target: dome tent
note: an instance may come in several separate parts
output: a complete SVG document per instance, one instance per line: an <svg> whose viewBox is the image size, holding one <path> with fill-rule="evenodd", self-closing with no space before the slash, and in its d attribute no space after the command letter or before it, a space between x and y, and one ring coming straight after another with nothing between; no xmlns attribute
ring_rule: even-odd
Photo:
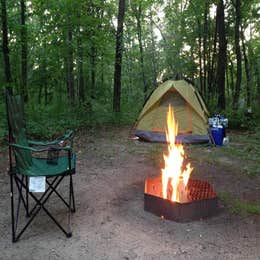
<svg viewBox="0 0 260 260"><path fill-rule="evenodd" d="M169 104L173 106L174 110L174 116L178 123L178 129L177 142L188 143L205 143L209 142L207 126L208 116L208 111L205 104L198 91L190 84L184 80L172 81L174 80L167 80L155 89L146 102L136 122L134 129L134 135L145 141L156 142L166 142L165 130L167 125L166 116Z"/></svg>

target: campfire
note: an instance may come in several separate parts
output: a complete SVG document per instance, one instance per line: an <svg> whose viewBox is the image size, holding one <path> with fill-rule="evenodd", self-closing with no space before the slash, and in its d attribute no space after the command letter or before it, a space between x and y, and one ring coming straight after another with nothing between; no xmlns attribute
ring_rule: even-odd
<svg viewBox="0 0 260 260"><path fill-rule="evenodd" d="M164 167L161 171L161 177L150 178L146 179L144 197L144 209L164 218L179 221L184 221L202 218L212 215L217 211L217 196L209 183L204 181L189 179L193 169L185 156L184 148L182 144L176 142L176 138L178 131L178 124L175 120L173 107L169 106L167 116L167 128L165 132L168 146L167 152L163 153L164 163Z"/></svg>
<svg viewBox="0 0 260 260"><path fill-rule="evenodd" d="M188 202L187 193L187 186L190 175L193 169L190 165L190 163L184 166L184 157L185 159L184 149L182 144L175 144L176 137L178 132L178 125L175 121L173 107L169 106L167 117L167 123L166 138L168 145L168 153L163 154L165 164L165 168L162 171L162 190L163 198L182 203Z"/></svg>

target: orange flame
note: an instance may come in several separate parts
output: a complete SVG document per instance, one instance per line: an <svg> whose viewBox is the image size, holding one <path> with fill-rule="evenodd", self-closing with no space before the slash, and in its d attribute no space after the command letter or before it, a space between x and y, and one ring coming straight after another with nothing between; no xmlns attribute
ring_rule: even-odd
<svg viewBox="0 0 260 260"><path fill-rule="evenodd" d="M183 161L185 156L183 146L182 144L175 144L176 137L178 132L178 123L175 121L173 108L169 105L167 116L167 120L166 139L168 143L168 153L163 154L165 165L164 169L162 169L162 188L163 198L178 202L188 202L186 187L191 173L193 169L189 162L183 170Z"/></svg>

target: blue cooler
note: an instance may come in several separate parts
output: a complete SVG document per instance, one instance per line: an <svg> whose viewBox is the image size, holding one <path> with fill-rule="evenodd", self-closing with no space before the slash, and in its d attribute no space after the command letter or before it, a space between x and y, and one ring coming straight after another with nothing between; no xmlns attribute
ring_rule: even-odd
<svg viewBox="0 0 260 260"><path fill-rule="evenodd" d="M223 144L224 133L223 128L222 126L215 126L217 127L212 127L211 129L211 133L213 138L216 145L222 146Z"/></svg>

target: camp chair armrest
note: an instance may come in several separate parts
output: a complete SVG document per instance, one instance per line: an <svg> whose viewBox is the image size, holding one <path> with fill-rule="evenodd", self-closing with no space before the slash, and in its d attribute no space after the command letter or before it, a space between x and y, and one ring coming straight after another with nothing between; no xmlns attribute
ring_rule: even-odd
<svg viewBox="0 0 260 260"><path fill-rule="evenodd" d="M42 141L28 140L28 144L31 146L44 146L57 145L59 142L57 140L51 141Z"/></svg>
<svg viewBox="0 0 260 260"><path fill-rule="evenodd" d="M74 137L74 133L73 130L69 130L66 134L56 139L56 140L60 141L64 140L63 141L69 140L72 141Z"/></svg>
<svg viewBox="0 0 260 260"><path fill-rule="evenodd" d="M47 146L58 145L62 142L64 142L68 140L68 141L72 142L74 137L74 133L71 129L69 132L62 136L52 141L45 141L47 142L43 141L28 140L29 145L34 146Z"/></svg>
<svg viewBox="0 0 260 260"><path fill-rule="evenodd" d="M71 151L71 147L70 146L60 147L61 146L50 147L43 149L39 149L33 148L29 146L26 146L18 144L13 143L9 143L9 146L14 147L12 148L19 149L28 150L32 152L40 152L53 151L57 150L58 151L63 151L61 150L67 151Z"/></svg>

